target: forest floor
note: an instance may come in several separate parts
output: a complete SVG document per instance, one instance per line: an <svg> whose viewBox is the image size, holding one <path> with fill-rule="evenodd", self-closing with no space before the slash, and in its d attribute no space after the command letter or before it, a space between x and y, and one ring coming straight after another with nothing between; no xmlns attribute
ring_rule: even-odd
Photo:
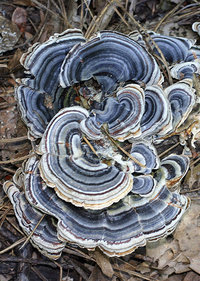
<svg viewBox="0 0 200 281"><path fill-rule="evenodd" d="M77 0L10 0L6 1L0 0L0 7L0 186L0 281L15 280L84 281L137 281L141 280L200 281L200 149L200 143L196 142L196 146L192 148L193 159L189 170L181 184L181 192L191 198L191 206L173 234L154 243L148 243L146 247L140 248L128 256L108 258L98 250L91 252L77 247L67 246L59 260L53 261L43 256L28 242L25 247L20 248L25 238L15 218L12 207L7 197L3 192L2 185L5 180L11 179L16 170L29 155L31 144L27 137L27 130L20 116L14 94L14 89L16 85L16 78L23 78L23 69L19 61L22 54L35 42L43 42L55 33L59 33L68 28L81 28L87 39L99 30L115 30L127 34L141 26L147 30L153 30L162 34L181 36L195 39L200 43L198 36L191 28L193 22L200 21L200 2L193 0L184 1L170 0L163 1L155 0L104 0ZM172 152L177 150L169 145L168 149Z"/></svg>

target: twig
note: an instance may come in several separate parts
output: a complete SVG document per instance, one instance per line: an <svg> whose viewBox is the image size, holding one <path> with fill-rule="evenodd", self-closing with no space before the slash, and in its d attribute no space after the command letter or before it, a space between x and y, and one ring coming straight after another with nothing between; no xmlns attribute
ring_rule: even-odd
<svg viewBox="0 0 200 281"><path fill-rule="evenodd" d="M15 174L16 170L11 169L3 166L0 167L3 171L4 170L12 174Z"/></svg>
<svg viewBox="0 0 200 281"><path fill-rule="evenodd" d="M144 168L146 168L146 166L140 162L134 157L121 147L108 133L105 128L105 127L102 126L103 131L112 143L119 149L127 156L132 160L138 165Z"/></svg>
<svg viewBox="0 0 200 281"><path fill-rule="evenodd" d="M5 220L14 228L16 229L14 230L16 230L22 235L24 235L23 231L20 230L14 223L10 222L10 221L6 216Z"/></svg>
<svg viewBox="0 0 200 281"><path fill-rule="evenodd" d="M0 161L0 166L2 164L6 164L18 162L25 160L31 157L29 156L31 155L26 155L22 157L20 157L13 159L2 161Z"/></svg>
<svg viewBox="0 0 200 281"><path fill-rule="evenodd" d="M59 279L59 281L62 281L63 279L63 269L61 265L55 261L54 262L60 270Z"/></svg>
<svg viewBox="0 0 200 281"><path fill-rule="evenodd" d="M90 148L94 154L98 156L98 155L94 148L89 141L84 135L83 138L83 139L87 144Z"/></svg>
<svg viewBox="0 0 200 281"><path fill-rule="evenodd" d="M9 207L8 207L0 217L0 221L1 219L0 223L0 227L2 227L3 223L5 220L7 215L12 208L12 206L11 206Z"/></svg>
<svg viewBox="0 0 200 281"><path fill-rule="evenodd" d="M81 7L80 20L80 29L83 30L84 16L84 12L83 7L84 9L83 5L84 7L83 2L83 0L81 0Z"/></svg>
<svg viewBox="0 0 200 281"><path fill-rule="evenodd" d="M128 28L131 28L127 21L126 21L122 15L118 10L117 7L114 7L115 12L116 12L121 19L126 25Z"/></svg>
<svg viewBox="0 0 200 281"><path fill-rule="evenodd" d="M35 267L31 267L31 271L32 269L38 277L43 281L48 281L40 271Z"/></svg>
<svg viewBox="0 0 200 281"><path fill-rule="evenodd" d="M63 0L59 0L60 5L61 9L61 12L64 22L68 28L72 28L72 26L69 22L67 16L65 6Z"/></svg>
<svg viewBox="0 0 200 281"><path fill-rule="evenodd" d="M63 19L57 14L59 13L54 12L50 9L48 8L44 5L38 1L36 0L32 0L32 2L38 6L40 8L42 8L46 10L55 16L61 18L59 19Z"/></svg>
<svg viewBox="0 0 200 281"><path fill-rule="evenodd" d="M175 13L175 11L186 1L184 0L181 1L170 11L159 21L154 30L156 33L157 31L164 21L170 16Z"/></svg>
<svg viewBox="0 0 200 281"><path fill-rule="evenodd" d="M144 28L143 26L139 24L131 14L127 11L125 9L121 4L119 0L116 0L118 3L121 9L126 13L136 26L138 30L142 36L144 40L148 47L150 47L151 51L152 51L152 50L143 34L140 32L143 32L148 39L149 41L150 39L152 43L158 52L160 56L159 60L163 63L167 71L169 83L172 84L173 82L168 65L168 64L162 52L158 46L148 33ZM158 58L153 52L152 53L152 55L156 58ZM163 66L161 65L160 65L161 67Z"/></svg>
<svg viewBox="0 0 200 281"><path fill-rule="evenodd" d="M94 21L94 16L86 0L83 0L92 18Z"/></svg>
<svg viewBox="0 0 200 281"><path fill-rule="evenodd" d="M43 215L38 222L34 228L26 239L26 240L22 246L19 248L21 249L28 243L35 231L39 225L46 215L47 214L43 214Z"/></svg>
<svg viewBox="0 0 200 281"><path fill-rule="evenodd" d="M71 255L73 255L83 258L93 261L94 261L96 260L87 254L78 249L74 248L71 247L66 245L66 246L63 251L64 252L68 254L68 256Z"/></svg>
<svg viewBox="0 0 200 281"><path fill-rule="evenodd" d="M0 250L0 255L5 253L6 252L7 252L12 249L14 248L25 241L26 239L26 237L24 237L15 242L11 245L5 249L1 251Z"/></svg>
<svg viewBox="0 0 200 281"><path fill-rule="evenodd" d="M78 264L74 263L76 262L74 261L72 260L73 259L69 260L71 264L72 264L74 268L77 272L84 280L88 281L88 277L84 270L80 267L76 265Z"/></svg>
<svg viewBox="0 0 200 281"><path fill-rule="evenodd" d="M101 19L108 9L113 2L115 0L111 0L111 2L105 6L105 7L101 12L99 16L97 18L92 25L90 25L86 32L85 37L88 38L89 38L94 31L96 26L98 26L98 24Z"/></svg>
<svg viewBox="0 0 200 281"><path fill-rule="evenodd" d="M29 139L28 138L27 136L23 136L19 137L6 139L0 139L0 144L8 143L12 143L19 142L25 140Z"/></svg>
<svg viewBox="0 0 200 281"><path fill-rule="evenodd" d="M7 255L5 256L0 256L0 262L6 262L23 263L27 263L33 265L44 265L49 266L55 269L56 267L57 269L57 263L55 263L52 261L46 261L37 259L29 258L24 258L17 256L18 257L14 256ZM61 266L65 269L72 269L73 267L65 262Z"/></svg>
<svg viewBox="0 0 200 281"><path fill-rule="evenodd" d="M189 198L193 201L196 200L200 200L200 197L191 197Z"/></svg>
<svg viewBox="0 0 200 281"><path fill-rule="evenodd" d="M192 189L179 192L182 194L189 193L193 192L200 191L200 188L194 188L196 189Z"/></svg>
<svg viewBox="0 0 200 281"><path fill-rule="evenodd" d="M159 157L160 158L166 154L173 149L177 147L180 143L181 142L178 142L172 146L158 155Z"/></svg>
<svg viewBox="0 0 200 281"><path fill-rule="evenodd" d="M191 161L190 167L194 166L196 163L200 161L200 157L197 158L197 159L192 162Z"/></svg>

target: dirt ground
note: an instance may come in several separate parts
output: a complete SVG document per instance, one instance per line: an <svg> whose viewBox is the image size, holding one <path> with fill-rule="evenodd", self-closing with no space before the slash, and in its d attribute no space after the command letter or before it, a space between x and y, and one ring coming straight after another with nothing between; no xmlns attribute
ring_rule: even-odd
<svg viewBox="0 0 200 281"><path fill-rule="evenodd" d="M109 258L98 250L91 252L68 244L61 257L57 261L53 261L43 256L27 241L26 245L20 248L26 239L17 222L11 205L2 188L3 182L12 178L15 172L29 156L31 144L27 137L27 129L21 119L14 95L14 89L17 84L16 79L24 77L24 71L19 61L22 54L35 42L43 42L56 32L60 33L66 29L75 27L81 29L88 39L98 30L114 30L128 34L141 26L147 30L153 30L166 35L173 35L196 39L200 46L200 37L190 29L193 22L200 21L200 2L193 0L184 1L174 0L103 0L10 0L6 1L0 0L0 187L0 281L17 280L80 281L104 281L108 280L113 281L163 280L174 281L200 281L200 154L200 142L193 147L188 143L191 148L192 156L190 168L180 187L180 192L191 198L191 206L173 234L154 243L150 243L127 256L119 258ZM172 152L178 149L173 147L179 136L175 136L167 142L165 147L160 144L157 148L160 154L164 150L168 149ZM199 77L196 77L199 90L200 88Z"/></svg>

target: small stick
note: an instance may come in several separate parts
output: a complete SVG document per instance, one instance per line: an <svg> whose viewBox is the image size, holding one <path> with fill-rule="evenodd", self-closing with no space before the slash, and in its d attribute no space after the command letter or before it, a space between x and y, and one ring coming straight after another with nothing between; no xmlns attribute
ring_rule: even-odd
<svg viewBox="0 0 200 281"><path fill-rule="evenodd" d="M122 15L117 8L118 7L114 7L115 12L116 12L121 19L126 25L128 28L131 28L127 21L126 21Z"/></svg>
<svg viewBox="0 0 200 281"><path fill-rule="evenodd" d="M8 143L12 143L19 142L25 140L29 139L28 138L27 136L20 136L22 137L10 138L4 139L0 139L0 144Z"/></svg>
<svg viewBox="0 0 200 281"><path fill-rule="evenodd" d="M61 265L55 261L54 260L55 265L59 268L59 281L62 281L63 279L63 269Z"/></svg>
<svg viewBox="0 0 200 281"><path fill-rule="evenodd" d="M159 58L163 63L167 71L169 83L172 84L173 82L168 65L168 64L162 52L158 46L155 42L147 32L144 27L137 22L133 16L129 13L125 9L122 5L119 0L116 0L118 3L121 9L126 13L136 26L139 31L139 32L142 36L144 40L147 45L147 47L150 47L144 36L141 33L141 31L143 31L145 35L148 39L149 41L150 39L152 43L157 50L161 58ZM155 56L155 54L151 54L154 56ZM151 50L152 52L152 49L150 48ZM106 0L108 1L110 0Z"/></svg>
<svg viewBox="0 0 200 281"><path fill-rule="evenodd" d="M94 24L87 29L85 36L87 38L89 38L94 31L96 27L98 27L99 22L102 18L103 16L106 12L110 6L114 1L115 0L111 0L111 2L105 6L103 10L102 10L100 14L94 22Z"/></svg>
<svg viewBox="0 0 200 281"><path fill-rule="evenodd" d="M3 170L8 172L12 174L15 174L16 170L11 169L3 166L1 166L1 170L2 168Z"/></svg>
<svg viewBox="0 0 200 281"><path fill-rule="evenodd" d="M156 33L157 31L164 21L170 16L175 13L175 11L186 1L184 0L183 0L180 2L170 11L159 21L154 30Z"/></svg>
<svg viewBox="0 0 200 281"><path fill-rule="evenodd" d="M179 142L175 144L166 150L162 152L162 153L158 155L159 157L159 158L163 156L171 150L177 147L180 143L181 142Z"/></svg>
<svg viewBox="0 0 200 281"><path fill-rule="evenodd" d="M146 168L146 166L140 162L134 157L125 150L115 141L114 140L108 133L104 127L102 127L104 132L111 142L119 149L127 156L131 159L138 165L141 167Z"/></svg>
<svg viewBox="0 0 200 281"><path fill-rule="evenodd" d="M192 189L179 192L182 194L189 193L193 192L200 191L200 188L194 188L196 189Z"/></svg>
<svg viewBox="0 0 200 281"><path fill-rule="evenodd" d="M25 241L26 239L26 237L24 237L20 239L5 249L1 251L0 250L0 255L5 253L14 248Z"/></svg>
<svg viewBox="0 0 200 281"><path fill-rule="evenodd" d="M98 156L98 155L94 148L89 141L84 135L83 137L84 142L85 141L92 151L93 153L94 151L94 154Z"/></svg>
<svg viewBox="0 0 200 281"><path fill-rule="evenodd" d="M18 162L25 160L31 157L29 156L31 155L25 155L25 156L13 159L2 161L0 161L0 166L2 164L6 164Z"/></svg>
<svg viewBox="0 0 200 281"><path fill-rule="evenodd" d="M28 243L35 231L39 225L46 215L45 213L38 222L37 224L29 235L26 239L22 246L21 245L20 250Z"/></svg>
<svg viewBox="0 0 200 281"><path fill-rule="evenodd" d="M190 167L194 166L196 163L200 161L200 157L197 158L197 159L193 161L190 165Z"/></svg>
<svg viewBox="0 0 200 281"><path fill-rule="evenodd" d="M24 235L24 233L13 223L6 217L5 220L14 228L22 235Z"/></svg>

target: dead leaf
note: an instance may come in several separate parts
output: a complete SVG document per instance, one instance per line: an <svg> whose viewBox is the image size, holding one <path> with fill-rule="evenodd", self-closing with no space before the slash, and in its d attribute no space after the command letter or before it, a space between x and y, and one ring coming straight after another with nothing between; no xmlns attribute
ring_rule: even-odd
<svg viewBox="0 0 200 281"><path fill-rule="evenodd" d="M111 278L113 276L114 272L111 264L108 257L106 256L98 250L95 250L94 255L94 257L98 265L101 269L103 273L107 276Z"/></svg>
<svg viewBox="0 0 200 281"><path fill-rule="evenodd" d="M143 274L148 273L152 272L151 271L151 268L150 270L149 266L147 262L143 262L137 266L137 271L138 271Z"/></svg>
<svg viewBox="0 0 200 281"><path fill-rule="evenodd" d="M35 6L33 2L30 0L14 0L13 3L14 4L16 5L29 6L27 7L31 6Z"/></svg>
<svg viewBox="0 0 200 281"><path fill-rule="evenodd" d="M195 202L193 202L190 208L186 213L177 228L174 234L174 238L177 239L180 247L180 249L183 253L188 259L191 259L199 255L200 243L200 226L199 222L200 212L200 204Z"/></svg>
<svg viewBox="0 0 200 281"><path fill-rule="evenodd" d="M20 36L20 33L18 28L17 25L6 19L5 17L1 16L0 17L0 33L1 37L0 44L0 54L3 52L5 52L12 49L13 47L17 42Z"/></svg>
<svg viewBox="0 0 200 281"><path fill-rule="evenodd" d="M167 264L168 266L168 262L177 256L179 250L177 242L175 240L171 241L170 242L167 238L163 238L158 241L155 242L147 243L146 251L146 255L154 260L154 262L156 262L159 264L156 266L160 269L163 269Z"/></svg>
<svg viewBox="0 0 200 281"><path fill-rule="evenodd" d="M183 280L184 281L200 281L200 276L195 273L191 271L189 272L188 272Z"/></svg>
<svg viewBox="0 0 200 281"><path fill-rule="evenodd" d="M25 34L25 39L30 40L34 37L33 36L30 32L25 31L24 36Z"/></svg>
<svg viewBox="0 0 200 281"><path fill-rule="evenodd" d="M181 275L173 275L169 277L166 281L182 281L183 276Z"/></svg>
<svg viewBox="0 0 200 281"><path fill-rule="evenodd" d="M8 64L8 69L11 70L15 69L16 67L20 65L20 61L19 61L22 55L22 51L19 49L17 49L15 53L14 54L14 55L10 60Z"/></svg>
<svg viewBox="0 0 200 281"><path fill-rule="evenodd" d="M18 26L21 32L24 32L25 30L27 19L27 13L25 9L18 7L14 10L14 11L12 15L12 22Z"/></svg>
<svg viewBox="0 0 200 281"><path fill-rule="evenodd" d="M194 258L190 259L190 268L197 273L200 274L200 254Z"/></svg>
<svg viewBox="0 0 200 281"><path fill-rule="evenodd" d="M90 276L88 281L98 281L96 280L101 281L107 281L105 277L103 275L101 271L97 265L95 265L93 270Z"/></svg>
<svg viewBox="0 0 200 281"><path fill-rule="evenodd" d="M188 172L185 178L184 182L186 185L187 183L190 189L194 188L193 187L193 184L196 182L200 182L200 164L199 164L195 166L192 166L190 170Z"/></svg>

